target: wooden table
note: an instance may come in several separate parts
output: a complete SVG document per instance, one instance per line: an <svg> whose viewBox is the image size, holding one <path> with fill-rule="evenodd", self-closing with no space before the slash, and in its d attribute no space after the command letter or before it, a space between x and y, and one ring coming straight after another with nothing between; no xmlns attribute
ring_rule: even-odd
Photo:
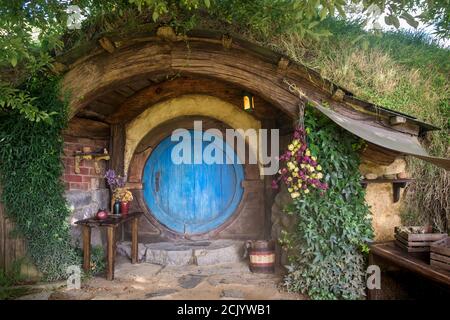
<svg viewBox="0 0 450 320"><path fill-rule="evenodd" d="M393 241L377 243L370 246L369 265L378 265L381 269L390 267L394 267L401 271L405 271L409 274L416 278L419 278L426 282L430 283L435 286L450 294L450 272L430 265L429 262L414 256L397 247ZM385 298L383 284L382 285L381 290L368 290L368 299L381 299Z"/></svg>
<svg viewBox="0 0 450 320"><path fill-rule="evenodd" d="M134 264L138 262L138 223L139 217L144 213L140 212L133 212L126 215L121 215L117 217L114 215L109 215L105 220L100 220L94 217L78 221L74 223L82 226L83 248L83 268L87 273L90 269L91 241L91 228L93 227L106 228L107 234L107 262L106 277L109 281L114 279L114 267L116 251L117 231L117 227L131 220L131 232L132 236L131 249L131 262Z"/></svg>

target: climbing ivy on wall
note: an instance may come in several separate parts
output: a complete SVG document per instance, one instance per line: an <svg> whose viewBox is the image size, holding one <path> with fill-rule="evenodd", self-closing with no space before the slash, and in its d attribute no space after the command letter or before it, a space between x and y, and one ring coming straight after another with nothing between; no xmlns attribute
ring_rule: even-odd
<svg viewBox="0 0 450 320"><path fill-rule="evenodd" d="M28 252L35 264L47 280L53 280L60 279L66 276L66 269L68 265L80 264L80 259L71 243L68 218L70 211L63 196L64 188L60 178L62 172L61 155L63 148L63 141L61 133L67 122L67 104L58 98L58 81L54 78L36 76L29 79L20 89L33 98L33 104L43 111L52 116L45 121L30 121L21 115L19 111L9 113L0 117L0 183L2 190L1 199L9 216L13 218L18 232L26 238L28 247Z"/></svg>
<svg viewBox="0 0 450 320"><path fill-rule="evenodd" d="M289 233L284 230L281 242L289 252L290 265L288 274L285 279L285 284L290 291L306 293L313 299L356 299L364 297L365 279L365 255L368 251L367 243L372 237L372 229L369 209L364 199L365 193L360 183L359 162L359 150L362 145L361 140L338 127L327 118L307 112L305 118L307 141L312 154L320 160L325 181L329 189L322 193L318 190L294 199L285 209L286 214L293 215L297 221L295 230Z"/></svg>

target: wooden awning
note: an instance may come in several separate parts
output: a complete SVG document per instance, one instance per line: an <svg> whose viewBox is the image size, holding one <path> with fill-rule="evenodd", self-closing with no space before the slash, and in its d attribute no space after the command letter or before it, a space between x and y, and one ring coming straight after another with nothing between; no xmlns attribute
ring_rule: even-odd
<svg viewBox="0 0 450 320"><path fill-rule="evenodd" d="M365 121L358 119L353 119L345 115L336 112L329 108L324 107L320 105L315 105L316 108L338 125L346 130L367 141L379 146L408 155L416 157L434 164L447 170L450 170L450 159L430 156L420 143L417 136L401 132L373 121Z"/></svg>

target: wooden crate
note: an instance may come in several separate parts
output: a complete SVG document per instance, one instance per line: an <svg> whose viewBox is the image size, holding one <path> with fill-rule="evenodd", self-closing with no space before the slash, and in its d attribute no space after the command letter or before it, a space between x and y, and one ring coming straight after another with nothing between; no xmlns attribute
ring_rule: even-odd
<svg viewBox="0 0 450 320"><path fill-rule="evenodd" d="M430 246L430 264L445 270L450 271L450 237L447 236L446 238L433 242Z"/></svg>
<svg viewBox="0 0 450 320"><path fill-rule="evenodd" d="M430 245L434 242L442 239L446 237L447 235L443 233L410 233L405 231L398 227L395 227L395 242L397 246L410 253L425 252L430 252ZM413 227L418 229L421 227Z"/></svg>

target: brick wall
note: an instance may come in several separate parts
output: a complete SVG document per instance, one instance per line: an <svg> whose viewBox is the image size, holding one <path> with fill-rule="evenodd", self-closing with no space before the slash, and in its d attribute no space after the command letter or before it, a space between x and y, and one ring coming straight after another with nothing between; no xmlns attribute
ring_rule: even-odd
<svg viewBox="0 0 450 320"><path fill-rule="evenodd" d="M107 161L99 161L100 173L95 173L94 160L81 160L79 168L80 168L80 174L75 173L75 159L73 155L77 151L82 151L82 147L91 147L92 151L104 148L108 148L108 139L97 139L81 138L69 136L64 136L64 152L63 161L65 169L64 168L63 182L64 180L66 190L81 190L86 191L106 188L104 176L107 165Z"/></svg>
<svg viewBox="0 0 450 320"><path fill-rule="evenodd" d="M109 189L106 188L104 176L107 166L107 161L99 161L100 173L95 173L94 160L81 160L80 165L80 174L75 174L75 163L74 152L81 151L83 147L91 147L92 151L96 151L99 149L108 148L109 139L99 139L83 138L66 135L64 137L64 154L62 158L64 166L64 173L62 177L65 184L65 196L72 213L70 219L72 239L75 245L81 245L81 230L80 226L74 225L76 221L94 216L99 209L108 209L110 201L109 198ZM101 233L98 229L93 229L91 237L91 241L92 245L102 245L103 241Z"/></svg>

